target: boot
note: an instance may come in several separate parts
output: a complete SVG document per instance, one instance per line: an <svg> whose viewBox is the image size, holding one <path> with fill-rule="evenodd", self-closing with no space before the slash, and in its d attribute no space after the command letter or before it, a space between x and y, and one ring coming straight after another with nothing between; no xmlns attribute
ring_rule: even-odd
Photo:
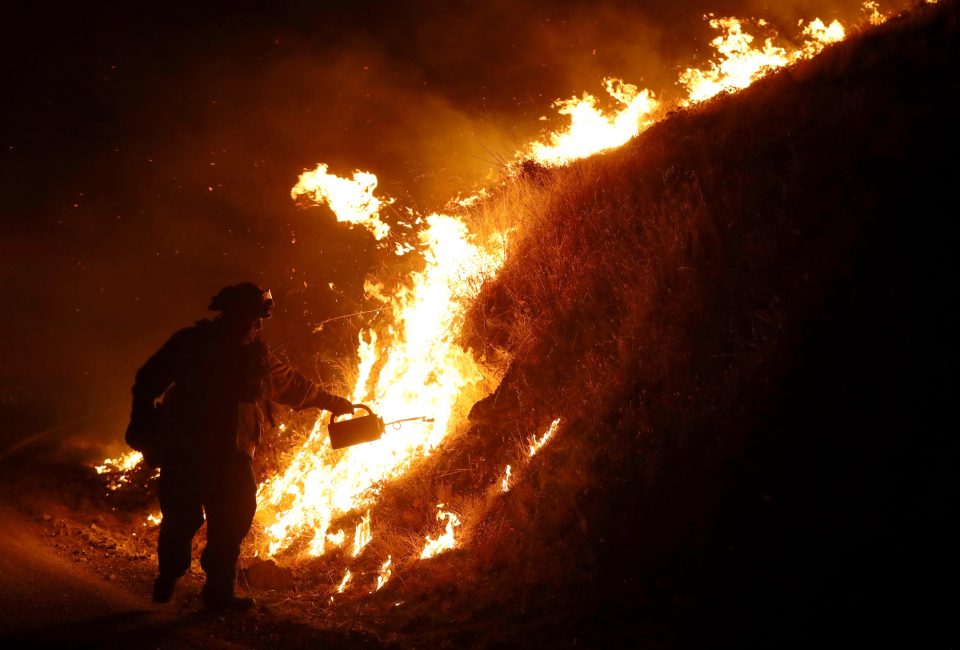
<svg viewBox="0 0 960 650"><path fill-rule="evenodd" d="M172 577L161 574L157 578L154 584L152 594L153 602L160 604L165 604L170 601L174 592L178 577Z"/></svg>
<svg viewBox="0 0 960 650"><path fill-rule="evenodd" d="M207 612L215 613L232 612L242 612L251 609L255 603L252 598L244 597L237 597L233 592L232 587L227 589L219 588L211 588L209 580L205 585L202 591L202 596L205 608Z"/></svg>

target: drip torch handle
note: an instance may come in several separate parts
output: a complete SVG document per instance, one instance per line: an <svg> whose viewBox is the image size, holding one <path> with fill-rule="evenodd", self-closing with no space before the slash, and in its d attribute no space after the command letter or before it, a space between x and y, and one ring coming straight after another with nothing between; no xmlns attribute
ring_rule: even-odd
<svg viewBox="0 0 960 650"><path fill-rule="evenodd" d="M369 415L373 416L374 414L372 410L367 406L363 404L354 404L354 410L362 409L366 411ZM338 416L332 416L330 421L331 423L335 422Z"/></svg>

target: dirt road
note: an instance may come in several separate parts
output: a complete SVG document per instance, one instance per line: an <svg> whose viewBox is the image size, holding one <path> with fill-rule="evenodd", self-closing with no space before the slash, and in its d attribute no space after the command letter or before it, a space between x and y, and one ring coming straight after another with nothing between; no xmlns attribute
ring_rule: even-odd
<svg viewBox="0 0 960 650"><path fill-rule="evenodd" d="M231 616L208 614L201 608L197 594L203 575L187 576L170 605L156 606L148 598L156 559L131 557L125 548L110 549L109 539L122 539L125 531L111 531L110 508L82 498L83 485L70 476L70 467L18 455L0 461L0 647L29 648L90 648L157 649L190 648L239 649L277 647L382 648L386 645L377 636L355 630L294 622L263 599L253 611Z"/></svg>
<svg viewBox="0 0 960 650"><path fill-rule="evenodd" d="M198 638L186 627L189 622L153 606L144 595L133 594L114 582L103 578L85 564L71 562L58 555L42 537L42 528L8 504L0 504L0 639L13 642L15 647L148 647L152 648L195 647L239 647L232 644L212 644L208 639Z"/></svg>

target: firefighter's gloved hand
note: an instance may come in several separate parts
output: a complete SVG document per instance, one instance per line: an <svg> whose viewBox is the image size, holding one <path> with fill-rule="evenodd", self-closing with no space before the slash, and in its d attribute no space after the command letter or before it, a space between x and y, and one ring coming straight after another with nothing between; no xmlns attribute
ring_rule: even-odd
<svg viewBox="0 0 960 650"><path fill-rule="evenodd" d="M144 463L151 468L160 468L163 464L164 455L162 449L158 447L149 447L141 451Z"/></svg>
<svg viewBox="0 0 960 650"><path fill-rule="evenodd" d="M125 433L125 442L134 449L142 453L147 449L153 448L158 445L159 431L158 432L159 415L156 409L152 406L134 408L129 424Z"/></svg>
<svg viewBox="0 0 960 650"><path fill-rule="evenodd" d="M353 403L343 397L335 396L330 396L330 402L327 408L334 416L344 415L353 413L354 409Z"/></svg>

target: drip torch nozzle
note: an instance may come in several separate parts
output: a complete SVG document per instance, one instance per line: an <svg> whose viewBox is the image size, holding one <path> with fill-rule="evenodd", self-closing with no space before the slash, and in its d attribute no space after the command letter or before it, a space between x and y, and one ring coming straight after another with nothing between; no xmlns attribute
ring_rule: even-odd
<svg viewBox="0 0 960 650"><path fill-rule="evenodd" d="M434 418L426 416L420 416L414 417L401 419L389 422L383 426L392 426L396 429L399 429L404 422L411 422L418 421L428 423L434 422Z"/></svg>

